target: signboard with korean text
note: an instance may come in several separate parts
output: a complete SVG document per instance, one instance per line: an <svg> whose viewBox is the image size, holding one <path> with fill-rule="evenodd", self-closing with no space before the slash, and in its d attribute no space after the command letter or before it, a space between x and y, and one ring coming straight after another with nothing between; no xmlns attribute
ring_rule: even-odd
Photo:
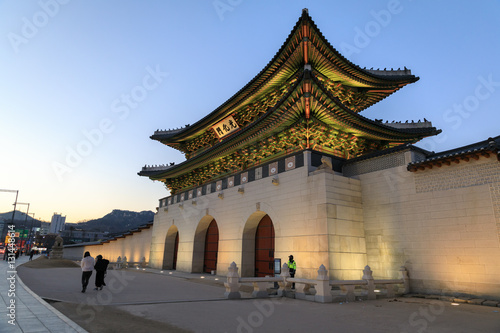
<svg viewBox="0 0 500 333"><path fill-rule="evenodd" d="M212 127L219 139L239 129L238 125L232 116L229 116Z"/></svg>

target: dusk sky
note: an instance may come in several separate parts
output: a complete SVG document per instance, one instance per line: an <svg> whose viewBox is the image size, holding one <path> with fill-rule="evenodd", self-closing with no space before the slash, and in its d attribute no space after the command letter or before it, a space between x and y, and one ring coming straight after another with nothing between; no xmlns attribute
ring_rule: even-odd
<svg viewBox="0 0 500 333"><path fill-rule="evenodd" d="M139 211L156 209L159 199L169 195L164 185L136 175L143 166L184 161L184 155L149 138L155 130L174 128L195 123L228 99L262 70L280 48L305 8L328 41L349 60L363 68L408 68L421 79L362 112L362 116L393 121L429 120L444 133L421 141L416 146L432 151L444 151L500 135L499 117L500 95L500 1L426 1L422 0L378 1L254 1L246 0L170 1L143 1L49 0L30 1L4 0L0 2L0 143L0 189L19 190L19 202L30 203L30 213L35 213L35 218L49 221L54 212L65 214L68 222L99 218L115 209ZM14 193L0 192L0 212L11 211L15 197ZM27 205L18 208L25 213Z"/></svg>

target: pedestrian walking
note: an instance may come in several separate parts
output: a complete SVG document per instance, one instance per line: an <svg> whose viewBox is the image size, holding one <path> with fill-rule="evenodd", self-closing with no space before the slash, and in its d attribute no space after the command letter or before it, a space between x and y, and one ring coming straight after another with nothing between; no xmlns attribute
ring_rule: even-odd
<svg viewBox="0 0 500 333"><path fill-rule="evenodd" d="M88 284L94 268L94 258L90 256L90 252L86 251L88 252L85 252L84 257L81 262L82 274L82 293L85 293Z"/></svg>
<svg viewBox="0 0 500 333"><path fill-rule="evenodd" d="M102 255L98 255L96 258L97 260L94 266L95 270L96 270L95 285L96 286L94 290L102 290L104 286L106 286L104 280L109 262L108 260L104 259L103 259Z"/></svg>
<svg viewBox="0 0 500 333"><path fill-rule="evenodd" d="M33 248L30 252L29 260L31 261L34 255L35 251Z"/></svg>

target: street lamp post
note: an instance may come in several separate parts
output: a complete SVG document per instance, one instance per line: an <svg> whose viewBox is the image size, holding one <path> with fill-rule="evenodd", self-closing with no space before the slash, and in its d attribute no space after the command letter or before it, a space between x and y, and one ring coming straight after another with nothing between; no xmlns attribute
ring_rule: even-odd
<svg viewBox="0 0 500 333"><path fill-rule="evenodd" d="M29 245L28 251L31 251L32 246L33 248L33 243L31 239L32 231L35 217L35 213L30 213L30 215L32 214L33 216L30 227L28 235L28 239Z"/></svg>

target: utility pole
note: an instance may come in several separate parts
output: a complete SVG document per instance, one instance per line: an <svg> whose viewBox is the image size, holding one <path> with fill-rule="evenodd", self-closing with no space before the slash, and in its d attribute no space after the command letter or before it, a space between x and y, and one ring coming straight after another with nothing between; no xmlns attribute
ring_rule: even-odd
<svg viewBox="0 0 500 333"><path fill-rule="evenodd" d="M17 203L18 195L19 190L12 190L4 189L0 189L0 192L14 192L16 193L16 197L14 205L14 208L12 216L12 222L10 223L14 224L14 220L16 207Z"/></svg>

